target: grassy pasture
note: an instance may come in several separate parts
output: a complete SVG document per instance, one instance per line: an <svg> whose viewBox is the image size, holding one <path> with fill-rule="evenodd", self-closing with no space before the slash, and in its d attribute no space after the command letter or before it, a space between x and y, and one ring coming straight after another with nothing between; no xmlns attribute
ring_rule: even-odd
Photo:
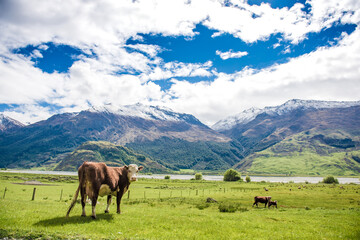
<svg viewBox="0 0 360 240"><path fill-rule="evenodd" d="M31 239L187 239L360 239L360 185L291 184L271 183L237 183L207 181L163 180L141 179L130 186L130 196L125 194L121 205L122 215L115 214L115 198L109 214L105 214L106 198L99 198L97 209L97 220L90 219L91 205L86 206L88 217L80 217L81 205L77 204L71 213L69 220L64 217L77 186L76 177L23 174L0 173L0 238L9 237ZM279 208L264 209L263 204L252 208L253 199L257 195L269 195L278 202ZM32 180L36 180L48 185L25 185L13 184ZM219 206L235 210L235 212L219 212ZM207 196L216 199L219 203L206 203ZM34 187L36 188L35 200L31 201ZM265 191L264 186L270 191Z"/></svg>

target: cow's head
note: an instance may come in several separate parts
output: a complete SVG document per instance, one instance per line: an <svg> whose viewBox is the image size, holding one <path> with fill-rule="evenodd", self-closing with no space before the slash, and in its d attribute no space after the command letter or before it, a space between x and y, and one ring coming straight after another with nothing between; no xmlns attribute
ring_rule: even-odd
<svg viewBox="0 0 360 240"><path fill-rule="evenodd" d="M139 166L139 167L135 164L131 164L127 166L124 167L128 170L128 174L127 176L130 182L133 182L137 180L137 173L143 169L143 166Z"/></svg>

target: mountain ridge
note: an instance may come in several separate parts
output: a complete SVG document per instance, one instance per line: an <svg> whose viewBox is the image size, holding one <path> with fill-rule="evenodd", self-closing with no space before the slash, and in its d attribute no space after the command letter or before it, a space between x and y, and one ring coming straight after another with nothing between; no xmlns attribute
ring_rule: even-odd
<svg viewBox="0 0 360 240"><path fill-rule="evenodd" d="M282 115L294 110L301 108L304 109L312 109L335 108L345 108L353 106L360 106L360 101L330 101L308 100L293 99L288 101L281 105L271 107L259 108L252 108L245 110L242 112L228 117L219 121L210 127L213 129L220 132L231 129L233 127L238 124L245 124L255 119L258 115L262 114L275 115Z"/></svg>
<svg viewBox="0 0 360 240"><path fill-rule="evenodd" d="M233 167L242 171L260 174L264 168L263 173L277 174L275 165L281 173L292 172L289 168L294 167L293 162L300 161L304 165L313 167L314 169L303 168L298 174L324 174L328 172L353 175L359 172L360 146L360 107L357 102L337 102L291 100L279 106L260 109L253 108L248 110L245 121L238 123L231 128L218 132L201 123L197 118L189 114L173 112L169 109L139 104L119 107L114 106L94 107L80 112L57 114L45 120L0 134L0 167L44 168L51 169L61 164L71 169L72 156L80 160L82 155L90 158L106 160L99 152L115 151L103 156L118 156L120 147L111 147L104 145L105 149L90 153L82 149L80 155L74 154L81 145L90 141L97 142L105 141L117 146L121 145L148 159L155 166L171 171L182 169L221 171ZM285 142L302 135L301 141ZM314 159L314 164L307 161L307 155ZM287 149L292 149L294 154L290 153ZM276 159L283 163L279 165ZM114 159L114 164L119 160Z"/></svg>
<svg viewBox="0 0 360 240"><path fill-rule="evenodd" d="M117 145L125 145L134 142L140 144L145 141L149 147L158 143L157 139L163 139L159 143L174 141L171 145L175 150L169 153L168 158L179 151L184 152L184 146L189 144L194 143L195 152L202 152L206 155L211 155L215 160L220 158L215 154L214 156L212 149L204 146L203 142L209 142L222 143L227 146L230 145L231 139L215 131L203 124L192 115L173 112L167 109L162 109L158 107L148 107L137 104L129 114L122 109L122 111L107 108L100 110L95 108L75 113L70 113L56 114L45 120L32 124L26 126L14 132L4 134L0 136L0 167L6 167L11 168L21 166L27 168L39 167L43 165L51 167L60 162L80 145L88 141L107 141ZM202 161L197 158L199 154L195 154L190 158L186 158L187 163L185 165L191 165L197 161ZM143 148L143 154L156 161L157 155L150 156L147 151ZM178 169L178 165L184 165L175 163L170 165L175 169ZM167 151L165 145L159 146L162 151ZM229 163L226 167L230 167ZM175 141L178 139L182 141Z"/></svg>

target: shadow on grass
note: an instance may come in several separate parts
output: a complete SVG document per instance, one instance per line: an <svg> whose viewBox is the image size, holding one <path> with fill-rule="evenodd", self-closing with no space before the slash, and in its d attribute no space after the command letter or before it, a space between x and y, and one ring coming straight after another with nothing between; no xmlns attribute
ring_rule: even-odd
<svg viewBox="0 0 360 240"><path fill-rule="evenodd" d="M97 219L92 219L91 216L84 217L78 216L73 216L68 218L64 217L59 217L48 219L42 220L34 224L34 226L61 226L69 224L83 224L92 222L97 221L112 221L113 219L113 215L111 214L107 214L103 213L101 214L97 214Z"/></svg>

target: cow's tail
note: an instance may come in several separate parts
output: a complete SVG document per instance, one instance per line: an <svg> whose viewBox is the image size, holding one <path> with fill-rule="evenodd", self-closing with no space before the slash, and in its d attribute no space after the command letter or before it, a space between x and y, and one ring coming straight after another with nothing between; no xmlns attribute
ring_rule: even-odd
<svg viewBox="0 0 360 240"><path fill-rule="evenodd" d="M78 196L80 188L80 183L76 191L71 204L67 212L66 216L68 219L70 212L76 203Z"/></svg>

